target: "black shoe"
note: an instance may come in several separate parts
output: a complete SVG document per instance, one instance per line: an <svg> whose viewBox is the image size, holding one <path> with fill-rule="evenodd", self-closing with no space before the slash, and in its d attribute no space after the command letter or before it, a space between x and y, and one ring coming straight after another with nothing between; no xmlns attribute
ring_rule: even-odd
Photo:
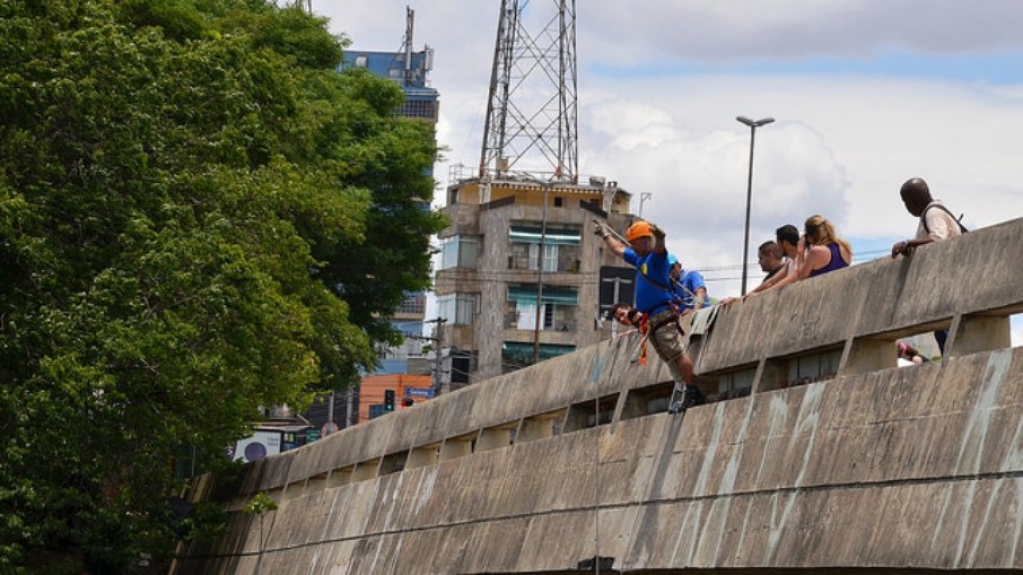
<svg viewBox="0 0 1023 575"><path fill-rule="evenodd" d="M701 405L706 403L706 399L697 385L690 385L685 387L681 409L685 410L691 407Z"/></svg>
<svg viewBox="0 0 1023 575"><path fill-rule="evenodd" d="M684 386L681 399L675 399L676 393L674 393L668 411L671 414L676 414L685 411L691 407L704 404L706 401L705 397L696 385Z"/></svg>

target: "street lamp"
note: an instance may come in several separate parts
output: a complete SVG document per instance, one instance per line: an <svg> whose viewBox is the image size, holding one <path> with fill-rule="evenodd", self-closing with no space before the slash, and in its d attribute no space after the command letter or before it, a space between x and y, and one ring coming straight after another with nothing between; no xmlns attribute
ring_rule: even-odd
<svg viewBox="0 0 1023 575"><path fill-rule="evenodd" d="M549 190L554 186L568 183L568 180L542 180L534 178L529 178L525 180L538 185L543 189L541 234L538 257L538 279L536 309L533 348L533 365L539 363L539 354L540 332L542 323L542 300L544 265L544 258L546 238L547 210Z"/></svg>
<svg viewBox="0 0 1023 575"><path fill-rule="evenodd" d="M737 116L736 120L745 125L749 126L751 130L749 164L744 234L744 250L742 262L741 296L745 296L747 292L747 277L749 242L751 199L753 170L754 144L756 129L767 124L774 122L774 119L769 117L754 121L744 116Z"/></svg>

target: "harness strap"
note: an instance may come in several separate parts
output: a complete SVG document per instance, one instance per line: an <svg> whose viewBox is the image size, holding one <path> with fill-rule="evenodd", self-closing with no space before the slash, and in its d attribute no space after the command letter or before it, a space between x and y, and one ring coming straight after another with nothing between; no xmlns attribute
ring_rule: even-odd
<svg viewBox="0 0 1023 575"><path fill-rule="evenodd" d="M962 213L957 219L955 216L947 207L942 204L929 204L924 210L920 217L924 229L927 234L931 233L926 221L926 212L933 208L937 208L947 213L959 227L961 233L967 233L969 230L961 222L964 216Z"/></svg>
<svg viewBox="0 0 1023 575"><path fill-rule="evenodd" d="M647 363L648 353L647 346L649 335L668 325L673 324L680 334L684 335L684 331L681 324L678 313L673 306L671 315L651 325L649 313L643 313L638 328L641 334L637 356L634 362L638 363L644 367Z"/></svg>
<svg viewBox="0 0 1023 575"><path fill-rule="evenodd" d="M690 302L696 298L696 294L691 291L682 283L681 278L677 280L669 277L670 287L660 283L643 272L642 267L637 267L640 277L646 281L651 285L669 294L672 297L668 303L676 313L681 313L681 309L686 302L682 301L674 288L681 288L685 293ZM654 310L645 310L649 312Z"/></svg>
<svg viewBox="0 0 1023 575"><path fill-rule="evenodd" d="M650 329L651 332L655 332L669 324L673 324L679 330L680 334L684 334L681 324L679 320L679 316L677 313L673 313L672 315L654 324Z"/></svg>

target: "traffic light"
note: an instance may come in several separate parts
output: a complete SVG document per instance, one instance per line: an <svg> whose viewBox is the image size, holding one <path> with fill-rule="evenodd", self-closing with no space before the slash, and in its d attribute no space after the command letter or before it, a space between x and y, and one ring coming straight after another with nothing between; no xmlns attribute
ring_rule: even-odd
<svg viewBox="0 0 1023 575"><path fill-rule="evenodd" d="M395 410L395 390L388 389L384 391L384 411L391 412Z"/></svg>

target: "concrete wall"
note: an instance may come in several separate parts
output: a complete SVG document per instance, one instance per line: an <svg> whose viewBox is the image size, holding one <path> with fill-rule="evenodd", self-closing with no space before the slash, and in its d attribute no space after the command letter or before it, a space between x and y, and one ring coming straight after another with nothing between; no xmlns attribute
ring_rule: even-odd
<svg viewBox="0 0 1023 575"><path fill-rule="evenodd" d="M1021 219L919 249L912 260L880 260L817 278L696 318L692 343L704 391L732 396L674 417L662 412L670 385L667 369L654 358L646 368L634 363L636 338L625 336L451 394L328 437L309 446L255 463L239 486L220 486L237 511L257 492L267 492L281 507L259 519L235 511L229 534L218 542L189 545L178 573L557 573L596 556L613 558L615 570L669 572L685 569L914 569L970 570L1023 569L1023 350L1008 349L1009 315L1023 310L1023 274L1017 261L1023 238ZM947 325L953 328L944 362L896 369L893 340ZM791 386L793 373L814 383Z"/></svg>

